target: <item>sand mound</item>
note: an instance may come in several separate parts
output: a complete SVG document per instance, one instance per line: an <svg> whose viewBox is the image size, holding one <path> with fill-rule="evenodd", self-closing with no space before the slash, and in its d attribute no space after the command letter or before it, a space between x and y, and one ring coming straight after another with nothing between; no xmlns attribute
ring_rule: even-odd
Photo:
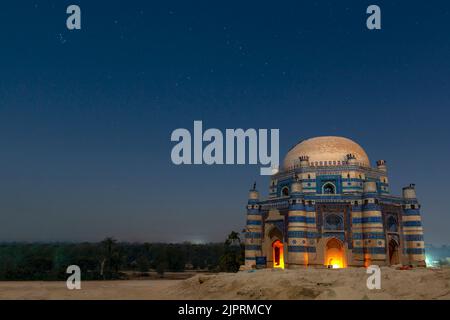
<svg viewBox="0 0 450 320"><path fill-rule="evenodd" d="M425 269L421 268L410 270L398 270L388 267L381 267L381 289L368 290L366 283L369 276L364 268L329 269L309 268L294 270L274 270L270 269L246 271L242 271L235 274L229 273L222 273L214 275L198 275L168 287L165 293L172 299L224 299L228 300L239 299L450 299L450 268L440 269Z"/></svg>

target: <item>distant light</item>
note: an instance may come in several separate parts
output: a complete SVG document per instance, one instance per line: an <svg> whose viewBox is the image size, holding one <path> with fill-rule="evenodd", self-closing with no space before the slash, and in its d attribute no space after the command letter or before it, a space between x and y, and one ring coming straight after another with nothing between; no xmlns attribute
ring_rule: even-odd
<svg viewBox="0 0 450 320"><path fill-rule="evenodd" d="M338 264L333 264L332 267L334 269L338 269L342 267Z"/></svg>
<svg viewBox="0 0 450 320"><path fill-rule="evenodd" d="M425 256L425 259L426 267L434 268L439 267L440 263L440 261L438 260L433 260L432 257L428 256Z"/></svg>
<svg viewBox="0 0 450 320"><path fill-rule="evenodd" d="M192 244L198 245L199 244L205 244L208 242L204 239L198 238L191 238L193 239L188 239L187 241Z"/></svg>

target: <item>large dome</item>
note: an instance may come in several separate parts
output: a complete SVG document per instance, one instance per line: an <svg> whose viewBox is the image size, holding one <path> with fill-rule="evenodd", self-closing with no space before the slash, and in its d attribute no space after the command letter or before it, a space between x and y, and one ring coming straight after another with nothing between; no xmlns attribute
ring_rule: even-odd
<svg viewBox="0 0 450 320"><path fill-rule="evenodd" d="M284 169L288 169L293 167L299 165L299 158L303 156L309 156L309 163L313 165L339 165L345 163L348 154L354 155L356 159L356 163L366 167L370 167L370 161L364 149L357 143L347 138L334 136L325 136L321 137L316 137L301 141L288 152L284 160Z"/></svg>

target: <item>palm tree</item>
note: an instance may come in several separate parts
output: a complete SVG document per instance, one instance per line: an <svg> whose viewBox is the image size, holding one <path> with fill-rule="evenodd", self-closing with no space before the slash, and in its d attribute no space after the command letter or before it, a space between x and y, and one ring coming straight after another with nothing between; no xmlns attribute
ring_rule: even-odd
<svg viewBox="0 0 450 320"><path fill-rule="evenodd" d="M219 267L221 271L230 272L237 272L241 264L243 263L242 258L242 253L243 251L241 247L240 237L238 232L232 231L228 236L225 242L224 247L224 252L220 259L219 263Z"/></svg>
<svg viewBox="0 0 450 320"><path fill-rule="evenodd" d="M239 246L241 241L238 232L232 231L228 236L228 237L225 242L225 245L230 246Z"/></svg>
<svg viewBox="0 0 450 320"><path fill-rule="evenodd" d="M119 272L118 271L120 264L119 254L116 247L117 240L111 237L106 237L101 243L103 250L103 254L101 264L101 270L100 275L104 277L111 278L113 273L113 267L115 272Z"/></svg>

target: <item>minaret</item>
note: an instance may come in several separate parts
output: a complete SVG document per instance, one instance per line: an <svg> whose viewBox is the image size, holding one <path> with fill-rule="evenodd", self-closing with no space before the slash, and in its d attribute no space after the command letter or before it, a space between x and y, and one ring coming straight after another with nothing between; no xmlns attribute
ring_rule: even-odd
<svg viewBox="0 0 450 320"><path fill-rule="evenodd" d="M417 200L415 188L415 184L410 184L409 186L403 188L403 202L402 225L404 245L403 248L403 253L407 263L416 266L426 266L425 261L425 254L423 232L420 211L420 205Z"/></svg>
<svg viewBox="0 0 450 320"><path fill-rule="evenodd" d="M386 161L384 160L379 160L376 162L378 170L382 171L387 172L387 170Z"/></svg>
<svg viewBox="0 0 450 320"><path fill-rule="evenodd" d="M262 238L263 234L262 223L262 218L260 210L259 199L259 193L256 189L256 182L253 187L254 188L249 191L249 195L247 207L247 218L245 238L245 264L246 268L252 268L256 267L256 257L260 257L262 252Z"/></svg>
<svg viewBox="0 0 450 320"><path fill-rule="evenodd" d="M309 236L314 230L309 230L310 220L305 209L305 207L302 186L296 175L291 185L291 196L289 201L288 224L288 267L291 268L308 265L308 254L313 249L315 253L315 246L310 247L309 245L308 238L314 238ZM313 227L315 227L315 218L314 221Z"/></svg>
<svg viewBox="0 0 450 320"><path fill-rule="evenodd" d="M389 183L387 175L387 168L386 161L384 160L379 160L375 163L377 164L377 169L383 173L383 174L380 178L379 185L380 183L380 193L385 195L388 194L389 194Z"/></svg>
<svg viewBox="0 0 450 320"><path fill-rule="evenodd" d="M379 198L375 181L364 181L364 187L363 202L361 223L363 236L363 244L364 264L367 268L368 265L384 265L386 261L386 240L383 225L381 208L379 202Z"/></svg>

